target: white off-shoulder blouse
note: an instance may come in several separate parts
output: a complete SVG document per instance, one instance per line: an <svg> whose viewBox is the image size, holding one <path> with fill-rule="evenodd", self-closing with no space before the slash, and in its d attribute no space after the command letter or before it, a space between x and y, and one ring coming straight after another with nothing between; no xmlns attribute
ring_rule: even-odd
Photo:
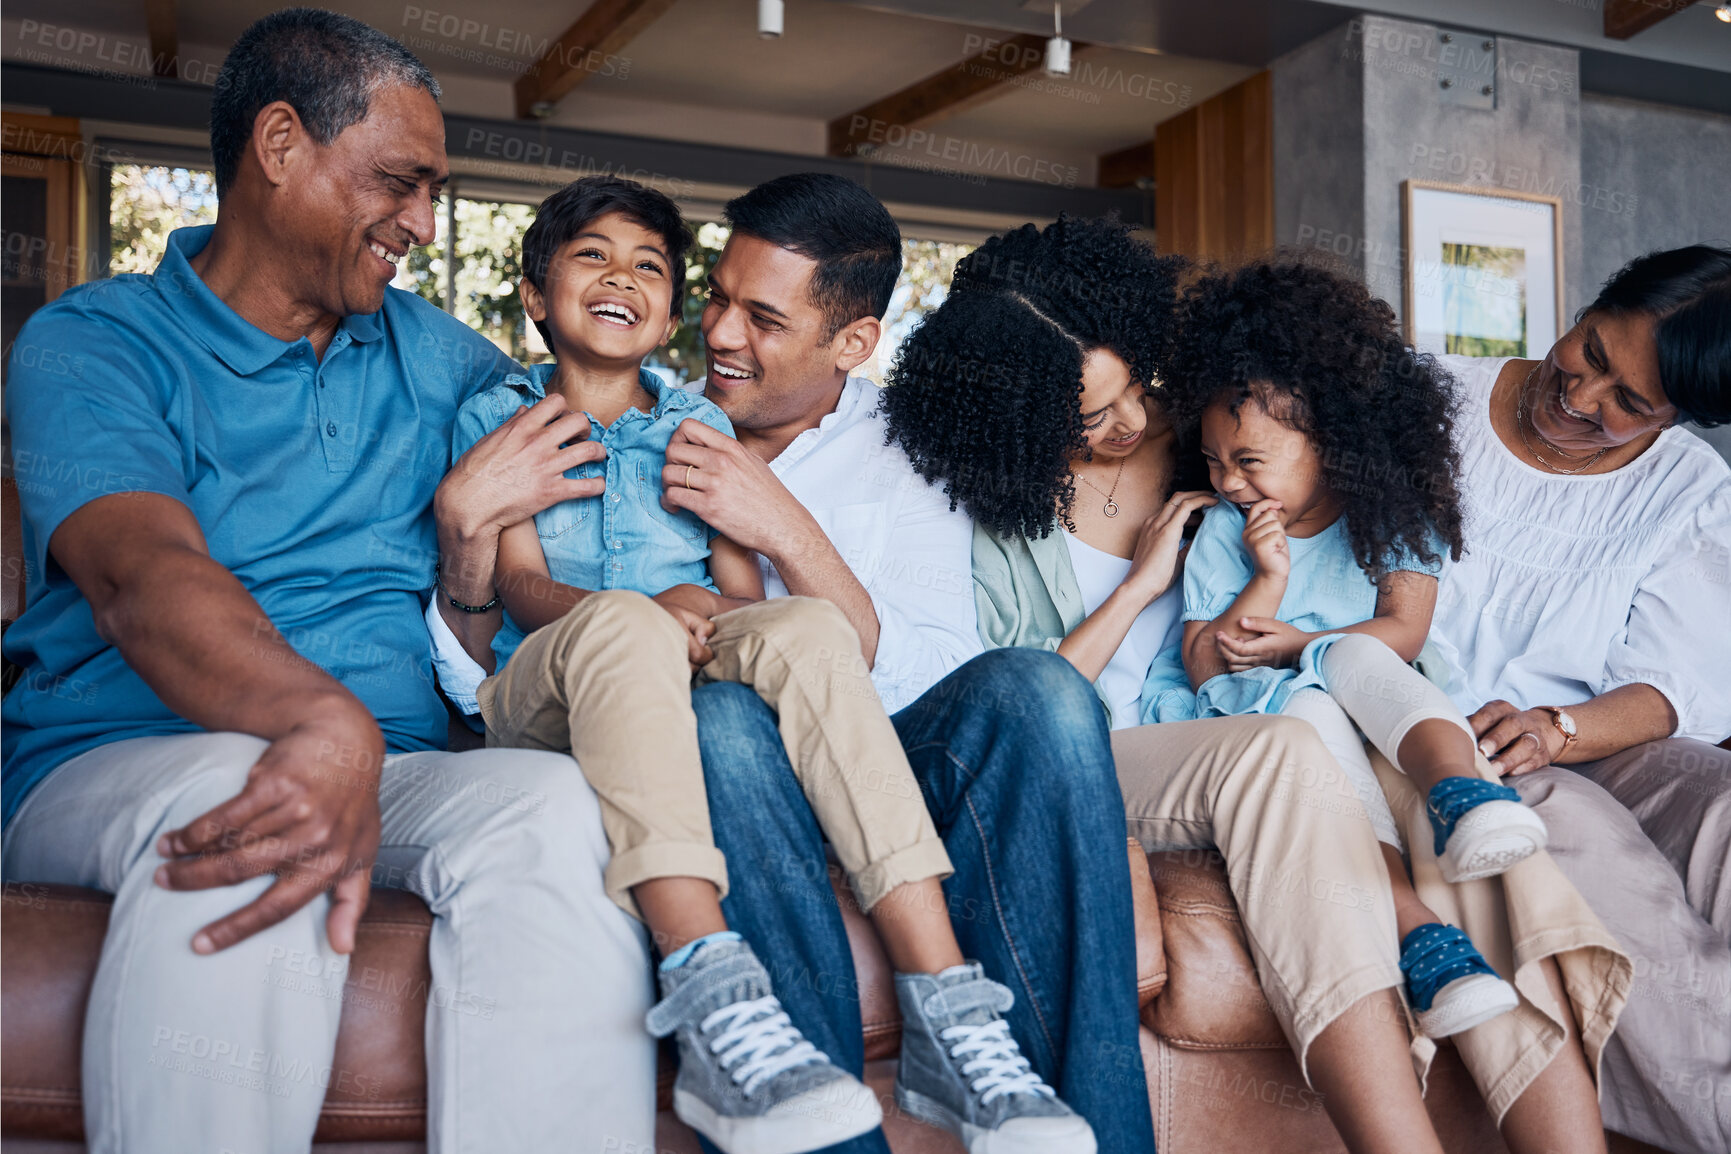
<svg viewBox="0 0 1731 1154"><path fill-rule="evenodd" d="M1467 713L1498 697L1520 708L1572 705L1627 684L1650 683L1668 698L1680 719L1675 735L1717 743L1731 733L1731 469L1706 442L1681 427L1668 428L1639 458L1608 474L1572 476L1545 473L1518 460L1492 429L1488 400L1505 359L1443 358L1461 386L1455 436L1461 455L1465 556L1444 566L1431 638L1452 665L1451 697Z"/></svg>

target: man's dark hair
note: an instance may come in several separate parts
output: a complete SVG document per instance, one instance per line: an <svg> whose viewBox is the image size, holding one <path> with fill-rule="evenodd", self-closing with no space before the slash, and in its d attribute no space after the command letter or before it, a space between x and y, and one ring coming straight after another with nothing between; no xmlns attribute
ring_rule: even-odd
<svg viewBox="0 0 1731 1154"><path fill-rule="evenodd" d="M1651 253L1630 262L1606 283L1595 300L1580 314L1645 315L1657 321L1655 335L1662 390L1684 417L1706 427L1731 423L1731 250L1699 245Z"/></svg>
<svg viewBox="0 0 1731 1154"><path fill-rule="evenodd" d="M549 195L539 207L535 219L523 236L522 273L536 288L545 292L547 274L558 250L585 230L590 223L609 213L618 213L659 237L669 261L668 277L672 288L670 315L680 316L686 288L686 255L695 240L676 205L667 195L631 180L610 175L596 175L577 179ZM551 332L545 322L537 321L535 325L549 348L553 348Z"/></svg>
<svg viewBox="0 0 1731 1154"><path fill-rule="evenodd" d="M441 88L425 65L395 39L346 15L310 8L291 8L272 13L251 25L232 46L217 80L211 110L210 139L218 198L222 197L234 181L260 111L272 102L285 101L293 108L310 135L321 145L330 145L345 128L365 120L372 95L391 83L419 87L438 99Z"/></svg>
<svg viewBox="0 0 1731 1154"><path fill-rule="evenodd" d="M776 178L727 203L723 216L732 229L787 249L816 262L809 292L810 302L822 312L825 322L824 340L830 340L847 324L868 316L881 319L887 311L902 264L901 235L889 213L873 195L852 180L829 174L799 173Z"/></svg>

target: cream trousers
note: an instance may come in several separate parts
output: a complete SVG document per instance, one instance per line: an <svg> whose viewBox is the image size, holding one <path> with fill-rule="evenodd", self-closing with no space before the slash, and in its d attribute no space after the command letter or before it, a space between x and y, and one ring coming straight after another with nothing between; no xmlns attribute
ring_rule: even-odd
<svg viewBox="0 0 1731 1154"><path fill-rule="evenodd" d="M726 863L713 844L690 689L686 632L671 615L642 593L613 590L590 594L558 621L528 635L502 671L482 683L477 694L488 729L488 745L570 752L600 799L603 825L614 854L604 877L607 892L624 910L638 914L629 890L645 880L674 876L704 877L727 895ZM700 680L733 681L752 687L776 713L789 760L865 911L899 885L953 872L899 741L875 691L853 627L832 602L784 596L719 615L708 643L715 658L697 674Z"/></svg>
<svg viewBox="0 0 1731 1154"><path fill-rule="evenodd" d="M1223 856L1262 989L1307 1074L1307 1051L1319 1033L1354 1003L1381 989L1402 987L1395 920L1384 861L1354 784L1309 724L1286 716L1251 715L1114 730L1112 741L1130 832L1148 852L1216 847ZM1574 1012L1593 1070L1628 993L1630 961L1547 856L1539 855L1501 877L1452 887L1440 881L1420 798L1407 779L1378 755L1371 757L1396 818L1414 846L1413 871L1420 896L1445 919L1465 929L1488 959L1523 994L1521 1007L1455 1039L1497 1120L1565 1043L1561 1014ZM1557 1007L1549 996L1537 962L1557 956L1573 1007ZM1423 1038L1414 1043L1415 1064L1422 1074L1433 1048Z"/></svg>

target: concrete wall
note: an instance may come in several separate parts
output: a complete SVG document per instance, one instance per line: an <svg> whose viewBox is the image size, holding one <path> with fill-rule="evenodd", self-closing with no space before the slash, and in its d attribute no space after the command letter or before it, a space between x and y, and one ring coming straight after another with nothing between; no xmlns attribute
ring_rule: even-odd
<svg viewBox="0 0 1731 1154"><path fill-rule="evenodd" d="M1282 243L1328 252L1402 311L1401 183L1412 178L1556 195L1564 198L1564 309L1571 312L1582 300L1581 166L1578 55L1574 50L1497 37L1497 90L1494 108L1478 109L1442 102L1434 58L1435 26L1366 15L1274 62L1276 234Z"/></svg>
<svg viewBox="0 0 1731 1154"><path fill-rule="evenodd" d="M1587 94L1581 100L1581 169L1584 182L1596 192L1583 214L1585 290L1589 299L1607 278L1630 260L1648 252L1703 242L1731 246L1731 117Z"/></svg>
<svg viewBox="0 0 1731 1154"><path fill-rule="evenodd" d="M1362 253L1358 252L1358 240L1364 236L1364 169L1365 129L1362 42L1357 21L1296 50L1272 66L1275 233L1277 244L1323 249L1342 257L1343 262L1362 276ZM1337 238L1347 240L1336 252Z"/></svg>

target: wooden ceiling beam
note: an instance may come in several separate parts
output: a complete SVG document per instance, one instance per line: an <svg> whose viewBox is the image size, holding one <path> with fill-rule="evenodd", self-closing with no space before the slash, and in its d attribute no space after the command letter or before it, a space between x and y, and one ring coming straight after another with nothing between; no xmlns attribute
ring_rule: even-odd
<svg viewBox="0 0 1731 1154"><path fill-rule="evenodd" d="M831 156L852 156L862 145L881 143L891 127L914 129L982 104L1008 90L1006 86L1020 76L1043 66L1046 37L1022 33L999 41L986 38L983 50L953 66L933 74L901 90L829 122L827 152ZM1077 42L1072 49L1072 60L1088 46Z"/></svg>
<svg viewBox="0 0 1731 1154"><path fill-rule="evenodd" d="M178 38L175 0L145 0L147 30L153 75L160 78L178 78Z"/></svg>
<svg viewBox="0 0 1731 1154"><path fill-rule="evenodd" d="M596 71L617 70L616 56L634 39L668 11L676 0L595 0L569 28L551 44L536 65L517 79L514 88L515 113L520 119L543 114Z"/></svg>
<svg viewBox="0 0 1731 1154"><path fill-rule="evenodd" d="M1605 0L1603 11L1604 34L1611 39L1625 40L1690 7L1695 0Z"/></svg>

